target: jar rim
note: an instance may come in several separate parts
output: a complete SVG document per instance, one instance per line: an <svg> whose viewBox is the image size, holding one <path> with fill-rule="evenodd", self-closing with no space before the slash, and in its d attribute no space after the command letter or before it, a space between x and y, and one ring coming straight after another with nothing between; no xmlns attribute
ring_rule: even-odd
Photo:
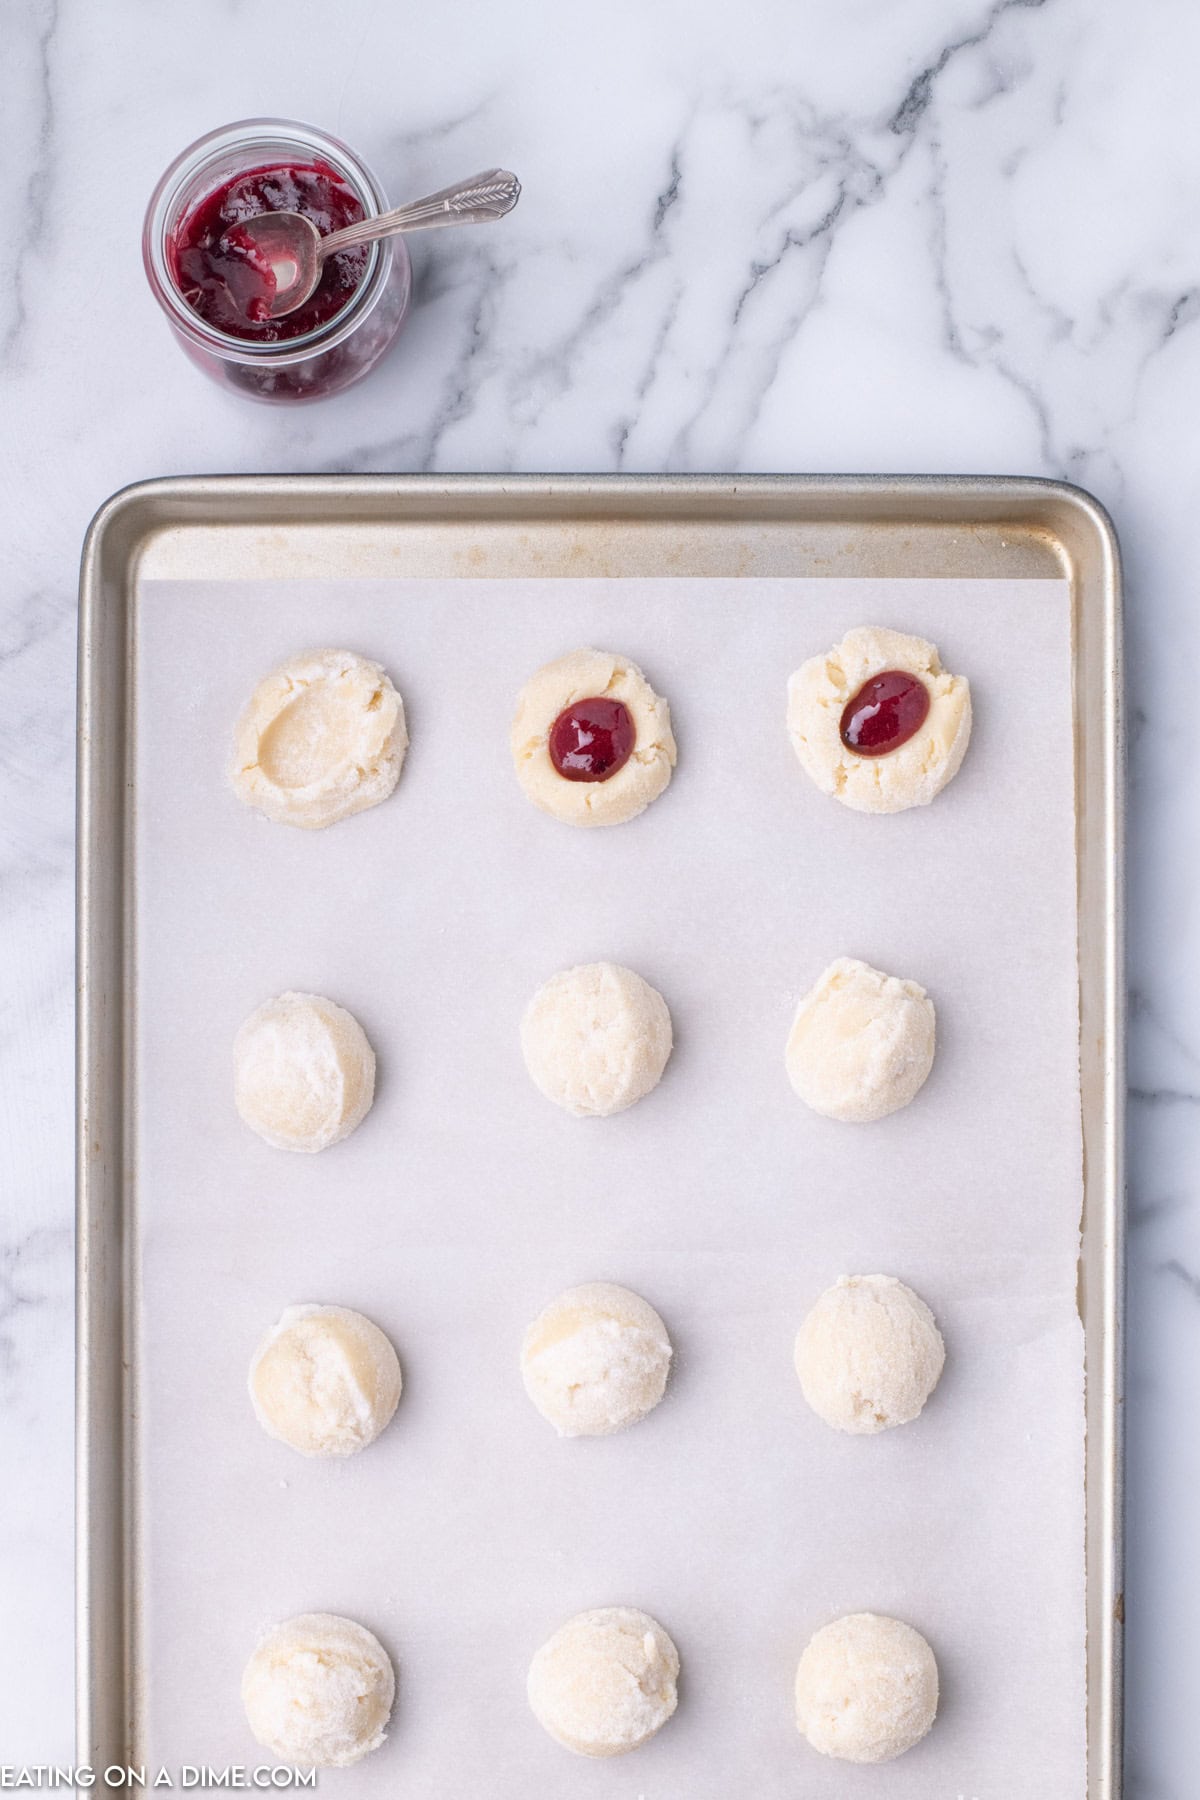
<svg viewBox="0 0 1200 1800"><path fill-rule="evenodd" d="M394 239L372 243L366 272L344 305L330 318L297 337L272 342L241 338L209 324L188 306L171 275L167 252L168 233L183 214L182 195L194 201L203 197L205 173L243 147L249 152L290 146L329 161L354 189L368 219L387 210L387 200L377 178L363 160L337 137L298 121L270 117L239 120L208 132L181 151L159 179L148 205L143 228L143 260L152 291L175 328L199 347L223 360L283 368L336 346L369 315L383 292L392 266Z"/></svg>

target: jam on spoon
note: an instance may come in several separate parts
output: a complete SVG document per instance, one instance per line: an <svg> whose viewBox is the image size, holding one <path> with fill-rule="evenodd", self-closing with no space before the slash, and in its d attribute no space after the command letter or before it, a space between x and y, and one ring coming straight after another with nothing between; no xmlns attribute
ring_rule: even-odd
<svg viewBox="0 0 1200 1800"><path fill-rule="evenodd" d="M277 275L269 259L257 247L247 223L265 212L293 211L308 219L322 236L364 219L364 205L348 182L329 164L317 161L255 168L234 176L206 196L180 220L166 246L171 274L185 301L202 320L230 336L269 344L298 337L329 321L347 304L365 275L370 255L368 245L339 250L325 260L317 288L299 309L282 317L271 318Z"/></svg>
<svg viewBox="0 0 1200 1800"><path fill-rule="evenodd" d="M919 677L907 671L886 670L870 678L847 703L841 716L840 735L845 747L863 756L880 756L896 750L913 737L925 721L931 704L928 689Z"/></svg>
<svg viewBox="0 0 1200 1800"><path fill-rule="evenodd" d="M551 727L548 740L549 755L557 772L567 780L575 782L598 782L607 780L626 764L635 746L636 730L630 710L621 701L603 697L589 697L574 702L559 714Z"/></svg>

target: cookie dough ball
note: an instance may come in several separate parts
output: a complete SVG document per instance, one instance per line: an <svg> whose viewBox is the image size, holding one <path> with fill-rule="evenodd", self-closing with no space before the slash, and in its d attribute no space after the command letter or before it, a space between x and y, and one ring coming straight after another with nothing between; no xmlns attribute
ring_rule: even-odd
<svg viewBox="0 0 1200 1800"><path fill-rule="evenodd" d="M375 1055L360 1025L347 1010L322 996L288 992L264 1003L241 1026L234 1043L235 1103L244 1122L274 1147L308 1153L320 1151L348 1136L363 1121L374 1099Z"/></svg>
<svg viewBox="0 0 1200 1800"><path fill-rule="evenodd" d="M384 801L396 786L408 742L402 701L381 665L347 651L319 650L294 656L260 682L236 726L231 777L237 796L275 821L316 830Z"/></svg>
<svg viewBox="0 0 1200 1800"><path fill-rule="evenodd" d="M369 1630L348 1618L314 1612L285 1620L266 1635L247 1663L242 1680L242 1700L254 1738L283 1762L304 1767L334 1768L352 1765L383 1744L395 1694L394 1670L384 1648Z"/></svg>
<svg viewBox="0 0 1200 1800"><path fill-rule="evenodd" d="M795 1680L796 1723L813 1748L822 1754L855 1763L881 1763L899 1756L919 1742L934 1724L938 1701L938 1672L934 1655L925 1639L909 1625L890 1617L864 1613L844 1616L815 1633L802 1655Z"/></svg>
<svg viewBox="0 0 1200 1800"><path fill-rule="evenodd" d="M663 1398L673 1349L661 1317L642 1297L619 1285L597 1281L568 1289L542 1311L526 1332L521 1353L521 1372L527 1393L540 1413L565 1437L611 1434L645 1417Z"/></svg>
<svg viewBox="0 0 1200 1800"><path fill-rule="evenodd" d="M908 1423L919 1415L941 1376L945 1359L944 1342L930 1309L920 1297L896 1278L882 1275L844 1276L820 1297L802 1325L795 1342L795 1367L805 1399L815 1412L830 1426L851 1434L870 1434Z"/></svg>
<svg viewBox="0 0 1200 1800"><path fill-rule="evenodd" d="M258 1420L268 1434L309 1457L349 1456L371 1444L391 1420L401 1395L402 1375L395 1349L382 1331L361 1313L339 1306L304 1304L288 1307L255 1352L249 1375L249 1392Z"/></svg>
<svg viewBox="0 0 1200 1800"><path fill-rule="evenodd" d="M574 967L553 976L535 993L524 1013L519 1034L525 1062L534 1083L549 1100L577 1116L609 1116L630 1107L658 1085L672 1049L671 1017L663 997L634 971L608 962Z"/></svg>
<svg viewBox="0 0 1200 1800"><path fill-rule="evenodd" d="M882 1118L911 1103L925 1082L933 1065L936 1034L935 1008L926 991L915 982L890 976L856 959L840 958L830 965L799 1004L785 1050L786 1069L794 1090L809 1107L826 1117L849 1122L867 1122Z"/></svg>
<svg viewBox="0 0 1200 1800"><path fill-rule="evenodd" d="M523 789L537 807L568 823L583 826L616 825L639 815L668 785L677 756L667 702L654 692L635 663L611 653L584 648L543 667L526 684L520 694L510 737L514 765Z"/></svg>
<svg viewBox="0 0 1200 1800"><path fill-rule="evenodd" d="M658 1732L676 1710L679 1658L669 1635L651 1616L634 1608L614 1607L587 1611L572 1618L541 1647L531 1663L526 1687L531 1708L546 1731L569 1751L595 1758L619 1755L640 1747Z"/></svg>
<svg viewBox="0 0 1200 1800"><path fill-rule="evenodd" d="M820 789L857 812L890 813L929 803L959 771L972 732L969 682L942 669L936 647L925 640L884 628L864 627L850 631L834 649L803 664L788 680L787 729L801 765ZM863 692L869 683L896 676L914 678L917 684L889 681Z"/></svg>

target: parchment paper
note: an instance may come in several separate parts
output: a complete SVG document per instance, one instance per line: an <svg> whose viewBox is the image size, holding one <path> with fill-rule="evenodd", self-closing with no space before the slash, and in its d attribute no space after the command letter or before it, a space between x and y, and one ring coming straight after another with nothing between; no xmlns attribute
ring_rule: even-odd
<svg viewBox="0 0 1200 1800"><path fill-rule="evenodd" d="M465 580L145 584L140 595L137 736L140 1145L147 1753L152 1765L262 1763L239 1706L239 1674L262 1629L300 1610L342 1611L376 1630L399 1665L399 1697L388 1745L354 1770L320 1776L327 1794L444 1800L1076 1800L1084 1794L1083 1341L1074 1292L1081 1196L1068 589L1048 581ZM932 807L889 818L859 817L819 794L799 769L783 729L785 679L800 661L868 621L925 634L972 683L977 727L963 772ZM413 744L396 793L384 806L319 834L272 825L239 805L225 781L232 723L257 678L290 653L328 642L383 660L404 697ZM681 754L670 790L634 824L584 833L538 814L517 788L506 745L516 691L536 666L585 642L631 654L670 701ZM782 1053L797 996L841 953L925 983L939 1010L938 1062L918 1101L884 1123L844 1126L809 1114L787 1084ZM948 1342L945 1378L919 1422L872 1439L843 1438L807 1411L792 1368L794 1331L817 1294L844 1272L898 1274L931 1303ZM398 1345L406 1386L396 1420L375 1447L342 1465L305 1461L261 1433L244 1392L251 1351L287 1303L348 1303L376 1319ZM564 1285L601 1277L631 1285L662 1311L677 1349L668 1398L645 1423L611 1440L560 1442L524 1397L516 1361L524 1326ZM626 1115L578 1121L548 1105L524 1073L516 1021L534 986L559 967L602 958L632 965L668 998L678 1043L660 1090ZM380 1058L376 1107L353 1139L313 1158L274 1151L243 1127L232 1108L230 1042L250 1009L287 987L329 994L360 1018ZM573 1758L542 1733L523 1695L529 1656L575 1610L613 1602L644 1606L676 1638L683 1664L678 1715L648 1748L606 1764ZM882 1770L820 1759L793 1725L793 1670L811 1632L851 1609L896 1613L929 1636L942 1670L941 1716L925 1744Z"/></svg>

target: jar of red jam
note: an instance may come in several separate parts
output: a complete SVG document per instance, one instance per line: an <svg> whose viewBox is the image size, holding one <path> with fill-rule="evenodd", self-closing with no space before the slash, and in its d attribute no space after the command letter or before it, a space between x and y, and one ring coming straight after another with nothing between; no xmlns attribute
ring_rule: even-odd
<svg viewBox="0 0 1200 1800"><path fill-rule="evenodd" d="M146 215L142 250L150 285L185 351L211 377L247 397L281 403L319 399L340 391L367 373L387 350L405 318L411 293L411 263L402 237L340 252L327 259L317 291L295 313L271 320L268 289L245 221L264 211L293 210L305 214L323 234L388 210L385 194L367 166L339 140L311 127L286 120L247 120L210 133L182 153L159 181Z"/></svg>

